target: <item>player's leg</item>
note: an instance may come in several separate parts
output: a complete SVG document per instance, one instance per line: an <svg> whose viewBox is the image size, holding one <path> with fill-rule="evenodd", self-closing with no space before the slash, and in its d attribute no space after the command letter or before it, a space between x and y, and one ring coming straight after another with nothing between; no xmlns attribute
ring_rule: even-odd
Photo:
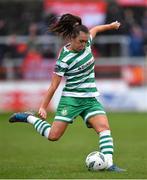
<svg viewBox="0 0 147 180"><path fill-rule="evenodd" d="M88 122L90 125L99 135L100 140L99 141L99 145L100 151L104 154L106 158L108 163L107 170L110 171L119 172L123 172L127 170L123 169L122 169L117 166L114 164L113 163L113 147L114 149L113 143L113 139L111 135L111 132L109 126L108 120L106 115L96 115L89 118Z"/></svg>
<svg viewBox="0 0 147 180"><path fill-rule="evenodd" d="M95 115L89 118L88 121L89 125L94 129L99 136L99 148L102 153L104 153L107 159L108 163L108 168L113 165L113 139L111 135L111 132L109 126L108 120L106 115L104 114L100 114L98 115L99 114Z"/></svg>
<svg viewBox="0 0 147 180"><path fill-rule="evenodd" d="M48 122L38 118L34 116L29 116L27 119L28 122L32 124L33 124L33 125L38 132L43 136L45 136L48 140L52 141L56 141L62 136L66 129L68 125L68 122L62 121L54 121L51 126Z"/></svg>
<svg viewBox="0 0 147 180"><path fill-rule="evenodd" d="M73 122L73 120L82 110L76 106L77 104L75 99L66 97L61 97L57 110L55 117L55 121L52 123L52 127L47 121L45 121L37 117L30 113L16 113L11 116L9 120L9 122L24 122L32 124L37 131L38 132L43 136L52 141L56 141L57 140L62 136L68 125L68 124ZM73 104L74 102L74 106Z"/></svg>
<svg viewBox="0 0 147 180"><path fill-rule="evenodd" d="M67 122L57 121L53 122L52 126L46 121L43 120L35 116L31 113L27 112L23 113L16 113L14 114L10 117L9 122L13 123L16 122L23 122L32 124L37 131L38 132L43 136L52 141L56 141L57 140L62 136L64 132L67 127L68 123Z"/></svg>
<svg viewBox="0 0 147 180"><path fill-rule="evenodd" d="M29 112L20 112L18 113L14 113L9 119L9 121L10 123L21 122L32 124L37 131L38 132L43 136L47 138L48 140L48 136L50 132L51 126L48 122L41 119L35 116L33 116L35 115Z"/></svg>
<svg viewBox="0 0 147 180"><path fill-rule="evenodd" d="M124 170L119 168L113 164L113 150L114 152L113 140L110 129L108 120L104 109L100 102L95 98L92 98L88 101L90 102L89 104L83 113L81 114L84 120L88 127L92 127L95 130L99 137L99 148L102 153L104 153L107 159L108 165L108 169L113 171L120 172Z"/></svg>

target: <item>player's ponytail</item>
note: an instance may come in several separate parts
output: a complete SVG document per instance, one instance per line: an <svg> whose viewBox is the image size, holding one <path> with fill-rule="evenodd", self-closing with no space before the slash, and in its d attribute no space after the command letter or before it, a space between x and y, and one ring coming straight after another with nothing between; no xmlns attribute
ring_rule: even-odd
<svg viewBox="0 0 147 180"><path fill-rule="evenodd" d="M61 36L65 39L68 39L77 37L77 35L78 35L80 31L82 31L86 33L88 33L89 32L87 27L83 25L82 26L82 21L80 17L78 16L77 16L70 14L63 14L60 18L60 19L49 27L49 31L56 33L56 34Z"/></svg>

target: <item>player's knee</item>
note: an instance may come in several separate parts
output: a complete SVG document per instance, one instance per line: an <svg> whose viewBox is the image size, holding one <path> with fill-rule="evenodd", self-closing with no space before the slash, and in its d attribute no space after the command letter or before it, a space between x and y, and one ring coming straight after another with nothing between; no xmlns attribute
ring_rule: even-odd
<svg viewBox="0 0 147 180"><path fill-rule="evenodd" d="M52 141L56 141L59 140L60 136L59 135L54 133L55 134L50 134L48 138L48 140Z"/></svg>
<svg viewBox="0 0 147 180"><path fill-rule="evenodd" d="M99 125L94 127L94 128L96 131L97 132L101 132L107 130L111 129L110 128L109 125L104 123L100 123Z"/></svg>
<svg viewBox="0 0 147 180"><path fill-rule="evenodd" d="M57 141L59 138L55 136L51 136L51 138L49 135L48 140L51 141Z"/></svg>
<svg viewBox="0 0 147 180"><path fill-rule="evenodd" d="M99 128L99 132L106 131L104 130L109 130L110 128L108 124L100 124Z"/></svg>

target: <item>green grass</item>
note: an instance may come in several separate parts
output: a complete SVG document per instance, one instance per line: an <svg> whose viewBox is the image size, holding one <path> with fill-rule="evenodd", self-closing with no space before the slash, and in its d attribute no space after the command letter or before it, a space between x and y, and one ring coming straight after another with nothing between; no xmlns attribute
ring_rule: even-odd
<svg viewBox="0 0 147 180"><path fill-rule="evenodd" d="M98 139L96 133L91 129L87 128L79 117L73 124L69 126L63 137L58 142L50 142L36 132L31 125L20 123L12 124L8 123L8 118L10 114L0 114L0 178L14 178L29 179L27 178L46 179L134 179L143 179L147 178L147 129L147 113L108 113L108 115L113 135L115 146L115 154L114 159L116 164L123 168L127 168L127 172L123 173L99 172L88 172L85 166L85 161L86 155L92 151L97 150ZM52 113L48 119L53 119L53 115Z"/></svg>

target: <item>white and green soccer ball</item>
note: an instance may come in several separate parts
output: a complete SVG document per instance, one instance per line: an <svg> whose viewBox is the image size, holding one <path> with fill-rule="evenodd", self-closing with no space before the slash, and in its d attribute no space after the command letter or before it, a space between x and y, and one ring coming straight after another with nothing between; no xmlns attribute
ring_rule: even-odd
<svg viewBox="0 0 147 180"><path fill-rule="evenodd" d="M98 171L106 169L107 165L107 162L104 154L98 151L93 151L95 152L92 152L89 154L88 155L86 158L86 167L89 169L87 170L94 171Z"/></svg>

